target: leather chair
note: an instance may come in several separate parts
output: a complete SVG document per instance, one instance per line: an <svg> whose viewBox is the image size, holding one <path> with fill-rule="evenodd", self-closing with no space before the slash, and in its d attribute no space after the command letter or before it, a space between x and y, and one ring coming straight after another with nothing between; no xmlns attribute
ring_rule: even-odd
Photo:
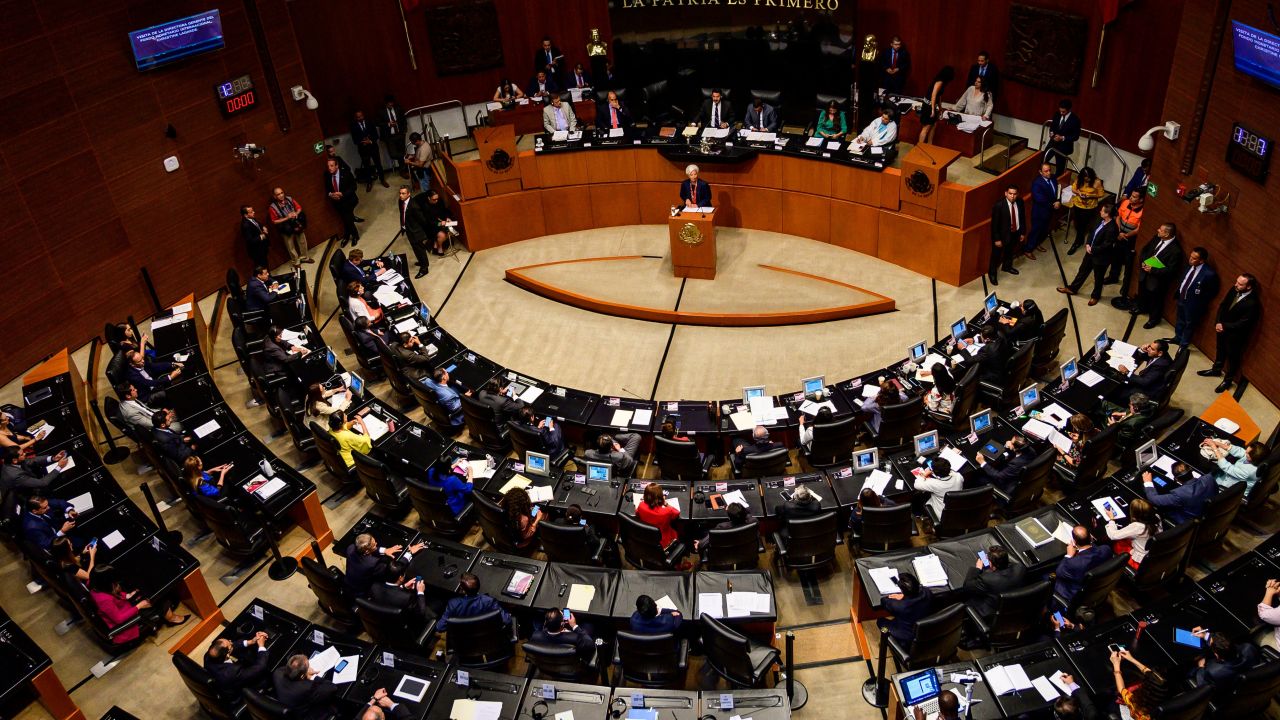
<svg viewBox="0 0 1280 720"><path fill-rule="evenodd" d="M886 633L881 636L883 641L887 641L899 671L914 670L944 664L954 657L960 641L966 613L963 604L955 603L919 621L916 626L916 637L906 645Z"/></svg>
<svg viewBox="0 0 1280 720"><path fill-rule="evenodd" d="M1018 393L1027 383L1035 343L1027 342L1013 352L1006 365L1004 374L999 382L979 381L978 388L980 397L989 407L1007 410L1017 405L1019 400Z"/></svg>
<svg viewBox="0 0 1280 720"><path fill-rule="evenodd" d="M847 113L849 109L849 98L845 95L836 94L816 93L815 98L815 110L825 110L831 101L836 101L840 110Z"/></svg>
<svg viewBox="0 0 1280 720"><path fill-rule="evenodd" d="M316 453L316 446L315 439L306 424L306 419L303 402L294 399L298 397L287 386L282 386L276 389L276 404L280 410L280 415L289 434L294 447L305 454L311 455Z"/></svg>
<svg viewBox="0 0 1280 720"><path fill-rule="evenodd" d="M711 99L712 91L718 88L708 87L701 87L701 96L702 100L706 100ZM724 88L719 88L722 96L722 100L731 100L732 88L722 87Z"/></svg>
<svg viewBox="0 0 1280 720"><path fill-rule="evenodd" d="M519 626L514 617L509 623L503 623L498 609L472 617L449 619L446 635L446 649L448 660L466 668L494 669L503 666L513 657L515 644L519 639Z"/></svg>
<svg viewBox="0 0 1280 720"><path fill-rule="evenodd" d="M406 477L405 482L406 491L411 504L418 513L420 523L427 526L427 534L448 539L457 539L466 535L475 523L477 513L474 503L468 502L461 513L455 516L448 504L443 488L428 485L411 477Z"/></svg>
<svg viewBox="0 0 1280 720"><path fill-rule="evenodd" d="M698 618L702 624L703 649L708 663L714 671L735 687L747 688L760 686L769 670L779 661L780 652L771 646L757 643L733 630L728 626L704 613Z"/></svg>
<svg viewBox="0 0 1280 720"><path fill-rule="evenodd" d="M363 486L367 497L378 507L390 514L400 516L410 507L403 478L396 476L387 465L379 460L354 450L352 456L359 481Z"/></svg>
<svg viewBox="0 0 1280 720"><path fill-rule="evenodd" d="M449 412L440 404L434 391L419 380L413 379L408 379L407 386L411 393L430 421L432 426L440 433L448 438L460 434L466 425L452 425Z"/></svg>
<svg viewBox="0 0 1280 720"><path fill-rule="evenodd" d="M144 639L142 636L124 643L116 643L114 639L125 632L138 626L142 620L142 616L138 615L113 627L108 627L106 621L100 613L87 588L81 583L59 583L55 585L64 592L63 597L70 602L101 649L113 656L118 656L138 647Z"/></svg>
<svg viewBox="0 0 1280 720"><path fill-rule="evenodd" d="M1181 583L1190 559L1190 552L1199 521L1192 520L1178 526L1163 531L1149 538L1147 545L1147 553L1137 571L1127 566L1123 569L1125 577L1131 584L1134 591L1142 593L1152 592L1159 588L1165 593Z"/></svg>
<svg viewBox="0 0 1280 720"><path fill-rule="evenodd" d="M474 397L463 395L461 399L466 427L470 434L473 442L479 443L488 452L498 457L506 456L512 449L511 441L508 436L505 424L500 426L496 419L494 410Z"/></svg>
<svg viewBox="0 0 1280 720"><path fill-rule="evenodd" d="M1168 372L1165 387L1157 400L1158 404L1156 412L1157 416L1166 411L1172 398L1178 387L1185 372L1191 353L1187 352L1179 352L1173 359L1171 367Z"/></svg>
<svg viewBox="0 0 1280 720"><path fill-rule="evenodd" d="M1108 464L1115 452L1119 426L1112 424L1087 441L1083 446L1079 463L1074 467L1061 463L1055 463L1053 471L1064 491L1070 494L1087 490L1098 484L1106 474Z"/></svg>
<svg viewBox="0 0 1280 720"><path fill-rule="evenodd" d="M518 548L507 524L506 512L499 505L480 492L472 492L472 504L477 509L479 516L479 522L486 542L500 552L527 555L535 546L528 548Z"/></svg>
<svg viewBox="0 0 1280 720"><path fill-rule="evenodd" d="M985 619L969 606L965 606L966 614L994 651L1024 643L1029 636L1033 637L1042 634L1044 613L1052 592L1053 584L1048 581L1041 581L1028 586L996 594L996 613Z"/></svg>
<svg viewBox="0 0 1280 720"><path fill-rule="evenodd" d="M613 660L616 671L612 682L616 686L627 684L650 688L684 687L688 666L688 656L689 644L687 639L678 639L671 633L653 635L632 633L628 631L617 631Z"/></svg>
<svg viewBox="0 0 1280 720"><path fill-rule="evenodd" d="M808 449L802 448L800 452L810 467L817 469L825 468L849 461L856 445L860 428L856 414L827 423L814 423L812 440Z"/></svg>
<svg viewBox="0 0 1280 720"><path fill-rule="evenodd" d="M1158 704L1152 716L1161 718L1161 720L1200 720L1206 717L1214 694L1214 686L1207 685L1202 687L1183 692Z"/></svg>
<svg viewBox="0 0 1280 720"><path fill-rule="evenodd" d="M379 352L369 352L355 339L353 323L346 314L344 305L344 311L338 313L339 324L350 348L357 360L367 379L374 379L381 378L383 374Z"/></svg>
<svg viewBox="0 0 1280 720"><path fill-rule="evenodd" d="M1022 475L1010 494L1005 492L1000 488L992 486L996 502L1006 517L1016 516L1039 507L1041 498L1057 457L1056 449L1050 446L1024 467Z"/></svg>
<svg viewBox="0 0 1280 720"><path fill-rule="evenodd" d="M873 439L872 445L880 448L882 454L895 452L910 443L921 430L924 411L923 396L910 397L906 402L881 407L881 425L878 433L868 423L864 423L864 429Z"/></svg>
<svg viewBox="0 0 1280 720"><path fill-rule="evenodd" d="M685 110L671 104L670 98L669 81L665 80L660 80L645 86L641 92L643 110L639 119L651 126L661 125L671 123L684 124Z"/></svg>
<svg viewBox="0 0 1280 720"><path fill-rule="evenodd" d="M365 598L356 598L354 606L355 612L372 642L405 650L418 651L430 645L429 639L435 628L435 617L423 619L409 608L388 606Z"/></svg>
<svg viewBox="0 0 1280 720"><path fill-rule="evenodd" d="M602 670L599 659L600 645L594 650L589 660L583 660L575 647L567 645L537 643L530 641L522 645L525 657L536 670L538 676L552 678L560 680L593 683L601 679Z"/></svg>
<svg viewBox="0 0 1280 720"><path fill-rule="evenodd" d="M850 547L857 545L862 552L870 554L882 553L910 546L912 537L918 535L911 505L907 503L900 503L889 507L863 508L862 515L861 530L850 532Z"/></svg>
<svg viewBox="0 0 1280 720"><path fill-rule="evenodd" d="M1054 374L1058 366L1057 359L1060 353L1060 347L1065 334L1066 324L1069 318L1068 310L1064 307L1044 322L1038 337L1034 343L1029 377L1043 380Z"/></svg>
<svg viewBox="0 0 1280 720"><path fill-rule="evenodd" d="M1242 504L1246 487L1246 483L1238 483L1224 490L1220 491L1206 502L1199 520L1193 546L1192 553L1198 553L1210 547L1221 547L1224 543L1224 539L1236 517Z"/></svg>
<svg viewBox="0 0 1280 720"><path fill-rule="evenodd" d="M1280 448L1275 448L1257 465L1257 474L1259 479L1252 492L1242 505L1241 513L1248 515L1255 513L1265 506L1272 495L1280 484Z"/></svg>
<svg viewBox="0 0 1280 720"><path fill-rule="evenodd" d="M354 611L355 598L345 583L345 575L335 567L327 567L310 557L302 557L299 562L299 566L322 611L345 627L350 628L358 626L361 621Z"/></svg>
<svg viewBox="0 0 1280 720"><path fill-rule="evenodd" d="M671 570L676 566L685 553L686 548L682 541L676 540L664 549L661 544L661 533L658 528L642 522L631 515L618 513L620 536L627 562L635 568L649 570Z"/></svg>
<svg viewBox="0 0 1280 720"><path fill-rule="evenodd" d="M938 425L957 430L968 429L969 419L977 403L978 395L978 377L979 365L973 365L956 381L955 399L950 413L946 414L925 410L928 418Z"/></svg>
<svg viewBox="0 0 1280 720"><path fill-rule="evenodd" d="M750 454L745 456L740 467L734 462L735 476L739 478L750 478L755 479L783 475L786 467L790 464L789 451L784 447L779 447L763 453Z"/></svg>
<svg viewBox="0 0 1280 720"><path fill-rule="evenodd" d="M321 458L323 464L330 474L340 480L344 486L359 481L354 467L348 469L340 454L340 449L336 439L329 432L314 421L309 421L308 425L315 443L315 447Z"/></svg>
<svg viewBox="0 0 1280 720"><path fill-rule="evenodd" d="M212 498L190 492L187 496L189 506L213 533L217 542L227 554L238 560L247 560L261 556L266 551L270 540L267 529L251 515L245 513L224 498Z"/></svg>
<svg viewBox="0 0 1280 720"><path fill-rule="evenodd" d="M595 542L590 542L586 527L579 525L564 525L548 522L540 522L537 529L537 535L548 561L597 566L601 565L607 543L605 538L597 537Z"/></svg>
<svg viewBox="0 0 1280 720"><path fill-rule="evenodd" d="M709 542L700 549L700 567L707 570L726 571L756 569L759 563L759 557L764 551L760 539L758 522L749 522L741 526L723 529L711 529L708 534Z"/></svg>
<svg viewBox="0 0 1280 720"><path fill-rule="evenodd" d="M128 375L129 361L125 354L121 352L116 352L109 360L105 369L105 373L113 388L128 381Z"/></svg>
<svg viewBox="0 0 1280 720"><path fill-rule="evenodd" d="M213 678L200 664L183 653L179 652L171 655L172 661L187 688L195 698L206 716L215 720L236 720L244 714L244 705L243 696L238 693L223 693L219 691Z"/></svg>
<svg viewBox="0 0 1280 720"><path fill-rule="evenodd" d="M779 121L779 132L781 129L781 122L783 117L782 90L762 89L750 89L749 94L753 100L758 97L765 103L773 107L777 113ZM746 110L750 107L751 102L742 108L745 117Z"/></svg>
<svg viewBox="0 0 1280 720"><path fill-rule="evenodd" d="M706 480L713 460L711 455L700 456L697 445L692 441L677 441L655 434L655 461L661 472L662 479L693 484Z"/></svg>
<svg viewBox="0 0 1280 720"><path fill-rule="evenodd" d="M253 720L295 720L303 717L278 701L258 691L250 689L246 689L242 691L248 716Z"/></svg>
<svg viewBox="0 0 1280 720"><path fill-rule="evenodd" d="M538 429L525 423L514 420L507 420L507 434L513 446L518 459L523 462L528 452L546 454L543 441ZM560 470L573 456L572 450L567 447L557 455L549 460L551 466Z"/></svg>
<svg viewBox="0 0 1280 720"><path fill-rule="evenodd" d="M408 379L394 358L387 354L381 354L379 360L382 371L395 393L402 398L413 399L413 395L408 385Z"/></svg>
<svg viewBox="0 0 1280 720"><path fill-rule="evenodd" d="M926 512L933 525L933 532L936 538L949 538L986 528L994 507L995 499L994 488L988 484L977 488L949 492L944 495L944 511L939 518L930 504L925 506Z"/></svg>
<svg viewBox="0 0 1280 720"><path fill-rule="evenodd" d="M1273 699L1280 691L1280 660L1273 659L1240 673L1239 679L1232 688L1216 693L1211 703L1211 712L1208 717L1216 719L1241 718L1252 716L1261 717L1266 715Z"/></svg>
<svg viewBox="0 0 1280 720"><path fill-rule="evenodd" d="M785 531L781 528L772 534L775 547L775 560L782 568L794 570L810 570L829 565L835 562L835 550L840 541L836 511L830 511L809 517L786 520Z"/></svg>
<svg viewBox="0 0 1280 720"><path fill-rule="evenodd" d="M1087 571L1082 582L1081 588L1069 602L1064 598L1055 594L1054 599L1058 605L1067 608L1067 616L1080 607L1089 607L1099 611L1110 607L1110 597L1123 576L1130 557L1129 553L1120 553Z"/></svg>

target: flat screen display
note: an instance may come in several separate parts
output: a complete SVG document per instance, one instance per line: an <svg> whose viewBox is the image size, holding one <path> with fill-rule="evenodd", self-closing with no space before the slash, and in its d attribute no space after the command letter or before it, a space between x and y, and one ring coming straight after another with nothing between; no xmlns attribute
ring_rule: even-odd
<svg viewBox="0 0 1280 720"><path fill-rule="evenodd" d="M1237 70L1272 86L1280 88L1280 37L1233 20L1233 33L1234 63Z"/></svg>
<svg viewBox="0 0 1280 720"><path fill-rule="evenodd" d="M194 55L222 48L224 43L219 10L213 9L202 13L130 32L129 39L138 70L149 70Z"/></svg>

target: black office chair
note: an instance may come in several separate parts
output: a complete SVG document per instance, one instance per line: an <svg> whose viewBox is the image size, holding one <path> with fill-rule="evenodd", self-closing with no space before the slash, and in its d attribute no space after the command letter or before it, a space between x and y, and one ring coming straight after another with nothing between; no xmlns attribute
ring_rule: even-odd
<svg viewBox="0 0 1280 720"><path fill-rule="evenodd" d="M280 415L294 447L305 454L318 454L316 450L315 439L306 424L307 420L305 414L304 404L288 385L283 385L276 390L276 404L280 410Z"/></svg>
<svg viewBox="0 0 1280 720"><path fill-rule="evenodd" d="M974 364L956 382L956 387L953 404L950 413L935 412L926 408L926 415L934 424L955 430L968 429L969 419L977 403L978 395L978 372L981 366Z"/></svg>
<svg viewBox="0 0 1280 720"><path fill-rule="evenodd" d="M1206 717L1214 694L1215 688L1211 685L1207 685L1183 692L1170 698L1165 699L1157 705L1152 715L1163 720L1201 720Z"/></svg>
<svg viewBox="0 0 1280 720"><path fill-rule="evenodd" d="M1142 428L1139 433L1143 443L1150 439L1157 439L1181 420L1186 412L1180 408L1171 408L1158 413L1153 420ZM1135 461L1133 453L1129 453L1126 458L1127 467L1132 467Z"/></svg>
<svg viewBox="0 0 1280 720"><path fill-rule="evenodd" d="M473 442L479 443L488 452L498 457L506 456L512 449L512 444L507 432L505 423L499 425L493 409L471 396L462 395L461 400L465 423Z"/></svg>
<svg viewBox="0 0 1280 720"><path fill-rule="evenodd" d="M377 459L353 450L352 456L359 481L363 485L366 495L378 508L395 517L401 516L408 510L410 503L407 496L407 490L403 478L393 473L389 466Z"/></svg>
<svg viewBox="0 0 1280 720"><path fill-rule="evenodd" d="M970 619L994 651L1022 644L1030 637L1035 637L1043 633L1044 615L1054 585L1048 581L1041 581L1028 586L996 594L997 610L990 618L984 618L969 606L964 607Z"/></svg>
<svg viewBox="0 0 1280 720"><path fill-rule="evenodd" d="M670 123L683 124L686 111L670 103L669 80L660 80L645 86L641 92L643 110L640 119L650 126L662 125Z"/></svg>
<svg viewBox="0 0 1280 720"><path fill-rule="evenodd" d="M869 423L864 423L864 431L872 437L874 446L879 447L882 453L893 453L911 443L915 435L920 434L924 413L923 396L915 396L902 403L888 405L881 408L881 424L878 432L871 427Z"/></svg>
<svg viewBox="0 0 1280 720"><path fill-rule="evenodd" d="M1100 432L1083 445L1079 462L1074 467L1061 463L1055 463L1053 471L1064 491L1070 494L1086 491L1099 483L1106 474L1108 464L1116 451L1116 447L1119 425L1111 425Z"/></svg>
<svg viewBox="0 0 1280 720"><path fill-rule="evenodd" d="M1192 550L1193 554L1199 553L1208 548L1223 548L1226 544L1225 537L1230 529L1242 505L1246 487L1246 483L1238 483L1220 491L1205 503L1197 528Z"/></svg>
<svg viewBox="0 0 1280 720"><path fill-rule="evenodd" d="M773 107L776 111L779 122L779 132L781 129L781 125L783 117L782 90L762 89L750 89L749 93L753 100L758 97L765 103ZM745 115L746 107L743 107L743 111Z"/></svg>
<svg viewBox="0 0 1280 720"><path fill-rule="evenodd" d="M775 561L783 569L798 570L811 570L835 563L835 550L840 541L836 511L828 511L815 516L786 520L785 530L779 529L772 534L775 547Z"/></svg>
<svg viewBox="0 0 1280 720"><path fill-rule="evenodd" d="M710 453L702 457L694 441L673 440L656 434L654 438L655 446L655 462L659 467L662 479L692 484L706 480L713 459Z"/></svg>
<svg viewBox="0 0 1280 720"><path fill-rule="evenodd" d="M522 462L526 457L528 452L546 454L543 441L538 428L516 420L508 420L506 424L508 432L507 434L514 448L517 458ZM571 448L567 447L558 454L550 459L551 466L557 469L561 469L574 456Z"/></svg>
<svg viewBox="0 0 1280 720"><path fill-rule="evenodd" d="M242 691L246 710L251 720L291 720L298 719L303 717L278 701L256 690L246 688Z"/></svg>
<svg viewBox="0 0 1280 720"><path fill-rule="evenodd" d="M618 516L620 536L627 562L638 569L655 570L671 570L677 565L687 549L681 540L674 541L664 549L661 544L661 531L656 527L642 522L630 515L620 513Z"/></svg>
<svg viewBox="0 0 1280 720"><path fill-rule="evenodd" d="M1058 606L1066 607L1068 616L1080 607L1089 607L1094 609L1101 618L1111 607L1110 597L1122 578L1131 556L1126 552L1114 556L1086 572L1080 589L1070 601L1063 597L1055 594L1054 599Z"/></svg>
<svg viewBox="0 0 1280 720"><path fill-rule="evenodd" d="M353 484L359 481L354 467L348 469L340 454L340 448L337 441L329 432L314 421L309 421L308 425L315 443L315 447L321 458L323 464L330 474L341 481L343 485Z"/></svg>
<svg viewBox="0 0 1280 720"><path fill-rule="evenodd" d="M566 645L537 643L530 641L522 645L525 657L537 672L538 676L570 681L593 683L601 680L602 670L599 659L599 645L593 652L589 659L583 659L575 647Z"/></svg>
<svg viewBox="0 0 1280 720"><path fill-rule="evenodd" d="M760 555L764 549L761 544L758 523L753 521L737 527L721 529L711 529L708 534L709 541L699 548L701 569L723 571L754 569L758 567Z"/></svg>
<svg viewBox="0 0 1280 720"><path fill-rule="evenodd" d="M704 613L698 618L702 624L703 649L708 663L714 671L735 687L747 688L760 686L769 670L779 661L780 653L776 648L758 643L733 630L723 623Z"/></svg>
<svg viewBox="0 0 1280 720"><path fill-rule="evenodd" d="M380 357L381 353L368 351L363 345L356 340L354 325L346 313L344 304L343 311L338 313L339 324L351 350L367 379L380 379L383 375Z"/></svg>
<svg viewBox="0 0 1280 720"><path fill-rule="evenodd" d="M812 440L809 447L801 449L801 454L811 468L820 469L848 462L857 443L860 427L856 414L827 423L814 423Z"/></svg>
<svg viewBox="0 0 1280 720"><path fill-rule="evenodd" d="M919 669L944 664L954 657L961 639L962 629L966 614L963 604L955 603L917 622L915 638L909 643L905 644L887 634L881 636L883 641L887 641L899 671Z"/></svg>
<svg viewBox="0 0 1280 720"><path fill-rule="evenodd" d="M413 400L414 396L408 385L408 378L396 359L387 354L381 354L379 360L381 368L388 382L397 395L404 399Z"/></svg>
<svg viewBox="0 0 1280 720"><path fill-rule="evenodd" d="M412 395L429 419L431 424L438 432L447 437L453 437L460 433L465 428L465 424L457 425L452 424L449 412L440 404L434 391L420 380L408 379L406 384Z"/></svg>
<svg viewBox="0 0 1280 720"><path fill-rule="evenodd" d="M455 540L466 535L476 521L477 513L474 502L468 502L461 513L455 515L448 504L444 490L440 487L432 486L408 476L405 480L406 492L412 505L419 515L420 523L425 524L429 535Z"/></svg>
<svg viewBox="0 0 1280 720"><path fill-rule="evenodd" d="M345 581L344 573L335 567L327 567L310 557L303 556L299 562L299 567L307 581L310 588L316 597L319 608L345 628L357 627L360 623L360 619L356 614L354 608L355 599Z"/></svg>
<svg viewBox="0 0 1280 720"><path fill-rule="evenodd" d="M129 360L123 352L118 352L113 354L106 367L105 373L113 388L127 382L128 378Z"/></svg>
<svg viewBox="0 0 1280 720"><path fill-rule="evenodd" d="M543 550L549 560L555 562L598 566L602 564L607 542L604 537L598 537L592 543L585 527L580 525L562 525L550 522L540 522L537 529L537 534Z"/></svg>
<svg viewBox="0 0 1280 720"><path fill-rule="evenodd" d="M815 98L815 109L820 111L826 109L831 101L835 101L840 111L847 113L849 109L849 98L845 95L836 94L816 93Z"/></svg>
<svg viewBox="0 0 1280 720"><path fill-rule="evenodd" d="M1048 319L1043 325L1037 338L1034 343L1035 348L1032 354L1031 367L1028 375L1032 378L1045 380L1056 374L1057 364L1061 343L1065 335L1066 324L1069 317L1068 309L1064 307Z"/></svg>
<svg viewBox="0 0 1280 720"><path fill-rule="evenodd" d="M527 548L519 548L509 528L505 510L482 492L472 492L472 502L478 513L478 518L485 541L496 550L507 553L528 555L532 550L536 549L536 544L532 544Z"/></svg>
<svg viewBox="0 0 1280 720"><path fill-rule="evenodd" d="M1147 540L1147 553L1137 571L1127 566L1124 570L1125 577L1130 583L1135 592L1144 593L1153 592L1159 589L1161 593L1166 593L1181 584L1190 558L1192 544L1199 520L1192 520L1156 534Z"/></svg>
<svg viewBox="0 0 1280 720"><path fill-rule="evenodd" d="M1280 446L1270 452L1257 466L1258 481L1255 485L1254 489L1242 506L1240 513L1247 516L1255 513L1268 504L1269 499L1280 485Z"/></svg>
<svg viewBox="0 0 1280 720"><path fill-rule="evenodd" d="M947 492L944 496L944 510L940 518L931 505L925 504L926 513L933 525L933 535L938 538L948 538L955 537L986 528L994 508L995 499L994 488L988 484L977 488Z"/></svg>
<svg viewBox="0 0 1280 720"><path fill-rule="evenodd" d="M136 628L142 620L141 614L113 627L109 627L105 618L101 615L86 586L78 582L56 584L62 592L61 596L71 603L77 614L81 617L94 640L100 648L113 656L118 656L137 648L143 640L143 635L125 643L116 643L115 639L125 632Z"/></svg>
<svg viewBox="0 0 1280 720"><path fill-rule="evenodd" d="M879 554L910 546L912 537L919 535L910 503L901 503L886 507L864 507L862 513L861 529L850 532L850 549L856 545L862 552L869 554Z"/></svg>
<svg viewBox="0 0 1280 720"><path fill-rule="evenodd" d="M712 91L717 88L709 87L701 87L701 96L703 100L711 99ZM721 95L723 100L730 100L732 89L728 88L720 88Z"/></svg>
<svg viewBox="0 0 1280 720"><path fill-rule="evenodd" d="M253 516L242 511L224 498L213 498L190 492L187 496L189 506L213 533L216 541L228 555L238 560L247 560L261 556L270 544L269 531Z"/></svg>
<svg viewBox="0 0 1280 720"><path fill-rule="evenodd" d="M374 643L411 651L418 651L430 645L429 640L435 629L435 617L421 618L410 608L389 606L364 598L356 598L354 606L355 611L365 631Z"/></svg>
<svg viewBox="0 0 1280 720"><path fill-rule="evenodd" d="M198 663L183 653L178 652L171 655L172 661L187 688L191 692L206 715L214 720L236 720L244 714L243 697L238 693L220 693L213 677Z"/></svg>
<svg viewBox="0 0 1280 720"><path fill-rule="evenodd" d="M756 479L784 475L786 467L790 464L789 451L784 447L779 447L763 453L754 453L745 456L740 467L734 463L735 476L739 478L749 478Z"/></svg>
<svg viewBox="0 0 1280 720"><path fill-rule="evenodd" d="M1186 351L1181 351L1174 357L1167 375L1165 386L1156 400L1158 404L1156 412L1158 416L1166 411L1173 396L1179 386L1188 364L1191 353Z"/></svg>
<svg viewBox="0 0 1280 720"><path fill-rule="evenodd" d="M1011 492L1007 493L999 487L992 486L996 501L1005 517L1016 516L1038 507L1057 457L1056 448L1048 447L1023 468L1023 472Z"/></svg>
<svg viewBox="0 0 1280 720"><path fill-rule="evenodd" d="M978 388L980 397L989 407L1007 410L1017 405L1019 401L1019 391L1026 385L1031 366L1034 343L1028 341L1012 353L1007 363L1002 377L999 382L979 381Z"/></svg>
<svg viewBox="0 0 1280 720"><path fill-rule="evenodd" d="M687 639L678 639L671 633L653 635L632 633L628 631L617 631L612 665L617 668L612 682L616 686L624 683L650 688L682 688L687 674L689 644Z"/></svg>
<svg viewBox="0 0 1280 720"><path fill-rule="evenodd" d="M493 669L502 667L513 657L515 644L519 639L519 628L516 620L513 616L508 624L502 622L500 611L495 610L477 616L449 619L446 631L446 649L448 660L466 668L476 668Z"/></svg>
<svg viewBox="0 0 1280 720"><path fill-rule="evenodd" d="M1280 660L1273 660L1241 672L1237 683L1231 688L1216 694L1211 703L1211 718L1224 720L1251 717L1262 717L1266 715L1273 699L1280 691ZM1163 715L1152 715L1163 719Z"/></svg>

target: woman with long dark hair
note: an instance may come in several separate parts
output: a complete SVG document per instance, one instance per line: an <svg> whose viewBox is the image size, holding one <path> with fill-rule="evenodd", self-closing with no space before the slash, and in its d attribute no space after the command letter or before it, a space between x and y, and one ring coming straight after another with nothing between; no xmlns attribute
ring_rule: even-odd
<svg viewBox="0 0 1280 720"><path fill-rule="evenodd" d="M121 632L111 640L116 644L127 644L146 634L152 634L163 625L179 626L185 623L190 615L176 615L177 601L165 602L163 612L154 607L149 600L137 597L137 591L125 592L114 569L109 565L103 565L89 575L88 585L91 598L108 630L132 620L135 616L142 615L140 622L135 626Z"/></svg>
<svg viewBox="0 0 1280 720"><path fill-rule="evenodd" d="M932 141L941 109L946 86L955 77L955 72L951 65L946 65L935 76L930 85L930 89L925 103L921 105L920 112L921 132L919 138L919 143L927 143Z"/></svg>
<svg viewBox="0 0 1280 720"><path fill-rule="evenodd" d="M533 504L528 493L523 488L511 488L503 497L499 504L505 511L509 530L513 541L516 546L522 548L529 546L534 540L537 526L541 520L541 514Z"/></svg>
<svg viewBox="0 0 1280 720"><path fill-rule="evenodd" d="M1085 166L1078 171L1074 182L1071 187L1073 195L1071 203L1071 219L1076 229L1076 236L1068 251L1068 255L1073 254L1083 245L1089 234L1093 233L1099 223L1098 205L1106 193L1102 181L1091 167Z"/></svg>
<svg viewBox="0 0 1280 720"><path fill-rule="evenodd" d="M928 369L933 382L933 386L925 398L926 407L932 412L948 416L952 413L956 399L957 382L946 365L942 363L935 363Z"/></svg>

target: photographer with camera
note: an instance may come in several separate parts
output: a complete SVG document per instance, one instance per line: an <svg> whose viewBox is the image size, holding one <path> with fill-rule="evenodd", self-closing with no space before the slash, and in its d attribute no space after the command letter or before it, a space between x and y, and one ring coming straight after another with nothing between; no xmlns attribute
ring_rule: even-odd
<svg viewBox="0 0 1280 720"><path fill-rule="evenodd" d="M285 194L282 188L276 187L273 191L272 200L269 205L269 218L284 240L285 248L291 259L292 266L296 269L303 263L311 263L315 261L308 256L308 244L305 234L307 219L301 205L293 198Z"/></svg>

